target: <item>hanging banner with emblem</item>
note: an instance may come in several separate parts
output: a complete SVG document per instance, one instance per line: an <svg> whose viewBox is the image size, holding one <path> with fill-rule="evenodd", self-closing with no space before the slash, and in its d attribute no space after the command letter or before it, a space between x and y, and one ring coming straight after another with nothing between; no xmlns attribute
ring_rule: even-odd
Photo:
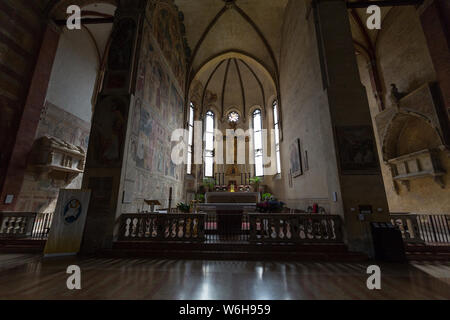
<svg viewBox="0 0 450 320"><path fill-rule="evenodd" d="M44 256L71 255L77 254L79 252L83 235L90 198L91 194L91 190L73 190L61 189L59 195L57 204L47 242L44 251Z"/></svg>

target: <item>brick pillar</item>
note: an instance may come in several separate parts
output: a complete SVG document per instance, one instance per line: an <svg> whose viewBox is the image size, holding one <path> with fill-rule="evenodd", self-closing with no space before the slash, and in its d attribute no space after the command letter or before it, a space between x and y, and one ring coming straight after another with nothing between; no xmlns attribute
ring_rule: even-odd
<svg viewBox="0 0 450 320"><path fill-rule="evenodd" d="M133 101L134 66L139 53L139 36L145 9L145 0L129 0L117 9L110 45L103 88L98 97L93 116L91 132L84 175L82 184L84 189L90 189L92 193L88 211L81 252L85 254L111 248L113 243L114 229L116 225L116 216L121 214L118 210L121 199L120 189L125 163L124 159L127 130L129 123L129 111Z"/></svg>
<svg viewBox="0 0 450 320"><path fill-rule="evenodd" d="M333 152L333 156L327 161L329 177L330 198L334 198L336 211L344 218L344 234L346 243L350 250L371 253L369 221L386 221L388 217L388 205L381 173L378 162L378 156L366 91L361 82L354 49L346 1L342 0L315 0L313 3L314 13L324 89L328 100L329 111L321 116L325 124L322 129L329 148ZM359 212L366 212L370 206L373 213L364 215L365 219L361 222ZM364 157L364 165L357 161L358 157ZM335 196L331 197L331 192L336 192Z"/></svg>
<svg viewBox="0 0 450 320"><path fill-rule="evenodd" d="M428 44L429 52L433 62L443 100L444 107L447 112L447 116L450 117L450 1L446 0L434 0L429 6L425 8L420 17L424 33Z"/></svg>
<svg viewBox="0 0 450 320"><path fill-rule="evenodd" d="M40 118L41 111L45 101L53 64L55 58L60 36L56 26L49 24L46 28L35 68L21 118L15 141L9 161L1 193L0 211L14 211L17 199L22 186L29 155L33 145ZM7 195L11 195L15 197L11 204L6 204L5 202Z"/></svg>

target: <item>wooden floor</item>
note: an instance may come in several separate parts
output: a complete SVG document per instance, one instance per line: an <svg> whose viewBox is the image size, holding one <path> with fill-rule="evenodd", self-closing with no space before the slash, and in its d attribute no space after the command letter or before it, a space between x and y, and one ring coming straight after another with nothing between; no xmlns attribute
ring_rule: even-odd
<svg viewBox="0 0 450 320"><path fill-rule="evenodd" d="M36 255L2 254L0 258L0 299L152 299L175 300L244 299L261 300L312 299L450 299L450 263L440 263L382 264L382 289L378 291L369 291L366 286L367 275L366 268L370 263L259 262L251 261L186 261L176 260L101 258L70 258L44 259ZM66 268L72 264L80 265L82 272L82 291L69 291L66 286L67 275Z"/></svg>

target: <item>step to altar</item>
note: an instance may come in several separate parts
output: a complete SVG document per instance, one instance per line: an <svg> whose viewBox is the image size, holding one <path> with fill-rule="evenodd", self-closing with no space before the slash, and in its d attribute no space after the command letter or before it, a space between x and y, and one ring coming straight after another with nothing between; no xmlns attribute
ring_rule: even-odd
<svg viewBox="0 0 450 320"><path fill-rule="evenodd" d="M361 253L349 252L344 244L253 244L243 244L235 243L223 244L215 243L217 244L200 243L196 244L143 242L134 242L121 241L114 243L113 249L103 251L101 255L116 257L146 257L176 259L226 260L239 260L298 261L329 261L358 262L367 261L368 257Z"/></svg>

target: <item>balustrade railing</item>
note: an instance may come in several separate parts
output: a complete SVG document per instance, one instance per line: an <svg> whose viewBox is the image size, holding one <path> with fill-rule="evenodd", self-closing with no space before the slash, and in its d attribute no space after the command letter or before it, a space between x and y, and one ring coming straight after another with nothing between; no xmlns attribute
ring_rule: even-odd
<svg viewBox="0 0 450 320"><path fill-rule="evenodd" d="M205 235L204 229L205 227L205 214L192 214L188 213L184 214L180 213L172 214L159 214L151 213L149 214L125 214L121 216L121 220L119 240L126 241L176 241L193 242L204 241Z"/></svg>
<svg viewBox="0 0 450 320"><path fill-rule="evenodd" d="M450 215L435 215L413 214L391 214L391 222L399 228L402 234L404 241L408 243L417 243L440 244L450 244Z"/></svg>
<svg viewBox="0 0 450 320"><path fill-rule="evenodd" d="M210 213L206 213L205 234L206 236L205 241L206 243L233 242L245 242L249 240L250 234L250 228L249 215L245 213L237 213L228 213L224 214Z"/></svg>
<svg viewBox="0 0 450 320"><path fill-rule="evenodd" d="M34 222L31 238L33 239L40 240L44 240L48 238L49 233L50 229L53 219L54 213L37 213Z"/></svg>
<svg viewBox="0 0 450 320"><path fill-rule="evenodd" d="M157 241L168 242L173 241L215 243L229 242L278 243L309 243L313 242L326 243L342 242L341 221L340 217L335 215L282 213L235 213L219 214L215 213L201 214L151 214L123 214L121 220L119 241Z"/></svg>
<svg viewBox="0 0 450 320"><path fill-rule="evenodd" d="M0 237L11 239L22 239L24 238L38 240L43 240L47 239L53 218L53 213L39 213L17 212L0 212Z"/></svg>
<svg viewBox="0 0 450 320"><path fill-rule="evenodd" d="M313 214L292 214L280 213L262 214L258 213L256 214L249 214L250 228L250 241L263 242L286 242L293 243L320 242L333 243L342 241L341 220L339 216L335 215Z"/></svg>
<svg viewBox="0 0 450 320"><path fill-rule="evenodd" d="M24 238L31 237L33 228L33 226L36 215L35 213L15 212L2 212L0 215L0 237L5 238Z"/></svg>

